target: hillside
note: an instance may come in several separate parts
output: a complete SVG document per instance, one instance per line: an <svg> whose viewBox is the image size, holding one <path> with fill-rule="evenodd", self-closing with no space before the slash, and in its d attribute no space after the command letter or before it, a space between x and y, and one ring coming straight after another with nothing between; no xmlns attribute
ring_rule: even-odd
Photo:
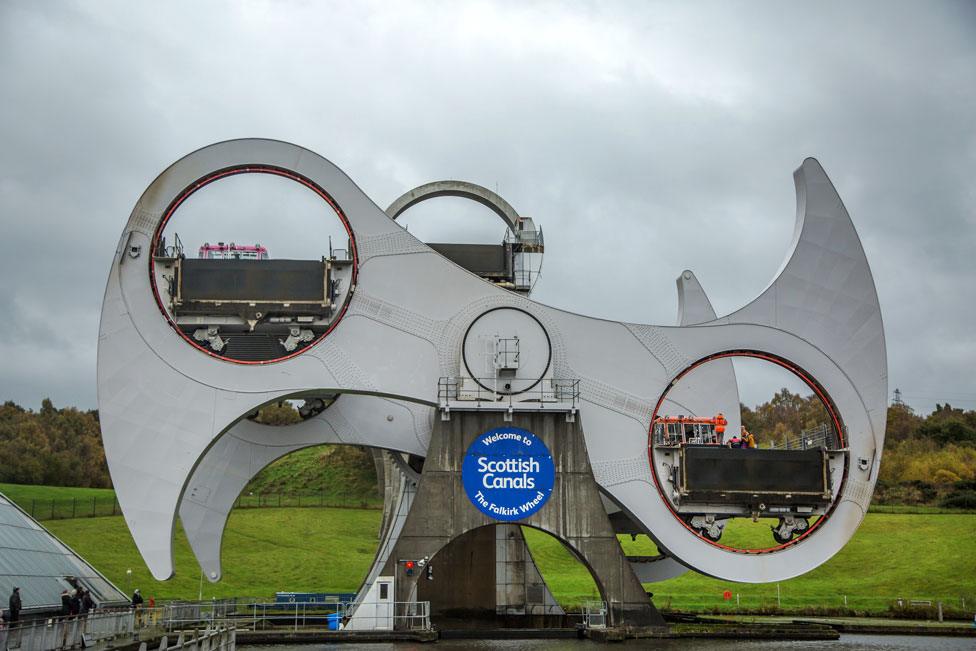
<svg viewBox="0 0 976 651"><path fill-rule="evenodd" d="M336 501L360 500L365 502L382 504L377 482L377 477L371 453L365 448L351 446L324 445L297 451L267 466L247 486L244 492L258 494L291 494L324 495Z"/></svg>

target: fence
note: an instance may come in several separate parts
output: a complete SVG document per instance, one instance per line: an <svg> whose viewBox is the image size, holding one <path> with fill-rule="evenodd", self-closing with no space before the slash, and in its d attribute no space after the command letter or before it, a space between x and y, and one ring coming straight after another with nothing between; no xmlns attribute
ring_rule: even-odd
<svg viewBox="0 0 976 651"><path fill-rule="evenodd" d="M36 520L46 520L84 518L122 515L121 509L115 497L93 497L88 498L54 499L33 499L17 503ZM234 503L234 508L282 508L287 507L318 508L381 509L383 504L379 498L371 499L352 498L346 499L320 494L274 494L240 495ZM975 509L954 509L926 506L912 506L872 504L869 512L878 513L911 514L959 514L976 513Z"/></svg>
<svg viewBox="0 0 976 651"><path fill-rule="evenodd" d="M225 650L234 651L236 647L236 631L232 628L222 628L218 629L209 629L199 632L181 633L173 645L169 644L169 636L163 636L160 641L158 647L153 646L159 651L220 651ZM139 645L139 651L148 651L148 645L144 642Z"/></svg>
<svg viewBox="0 0 976 651"><path fill-rule="evenodd" d="M543 409L547 404L558 403L560 409L568 404L574 410L578 408L580 397L580 381L575 379L547 378L527 388L516 386L514 392L507 393L511 388L505 389L504 379L492 378L440 377L438 383L438 395L439 405L442 409L450 407L453 401L475 402L490 405L513 406L517 404L526 407L534 403Z"/></svg>
<svg viewBox="0 0 976 651"><path fill-rule="evenodd" d="M0 648L12 651L47 651L53 649L81 648L103 640L124 637L131 639L138 632L152 630L156 635L180 633L178 639L173 646L163 637L158 649L214 650L226 648L233 649L235 630L297 630L305 628L338 630L355 612L361 629L366 628L424 631L431 631L429 602L387 602L359 610L360 602L309 603L272 603L242 600L217 600L208 602L179 602L152 608L98 612L82 617L53 618L28 621L11 628L0 627ZM206 629L192 636L183 632Z"/></svg>
<svg viewBox="0 0 976 651"><path fill-rule="evenodd" d="M663 590L655 593L653 600L656 606L664 612L755 615L868 616L913 619L938 619L940 611L945 618L972 621L976 608L976 593L968 595L933 595L908 593L890 596L875 594L838 593L829 595L802 594L787 583L750 586L729 586L727 590L710 594L686 595L671 595Z"/></svg>
<svg viewBox="0 0 976 651"><path fill-rule="evenodd" d="M86 617L71 617L32 621L10 628L0 629L0 649L27 651L46 651L51 649L81 647L98 641L110 639L121 636L132 636L136 629L135 615L133 611L120 611L90 614Z"/></svg>
<svg viewBox="0 0 976 651"><path fill-rule="evenodd" d="M582 624L584 628L605 628L607 625L607 616L608 610L606 601L588 601L583 603Z"/></svg>
<svg viewBox="0 0 976 651"><path fill-rule="evenodd" d="M429 602L389 602L378 604L356 602L296 603L272 603L239 599L235 600L172 603L158 608L141 610L140 615L166 631L181 630L204 625L211 628L232 627L238 631L249 630L321 628L337 630L355 614L361 628L394 628L400 630L431 630ZM359 608L365 604L369 608Z"/></svg>
<svg viewBox="0 0 976 651"><path fill-rule="evenodd" d="M37 520L70 519L121 515L122 511L115 496L109 497L76 498L64 499L32 499L17 504ZM277 494L249 494L239 496L234 504L234 508L267 508L298 507L372 509L382 509L382 502L379 497L372 499L334 497L323 493L289 494L275 493Z"/></svg>

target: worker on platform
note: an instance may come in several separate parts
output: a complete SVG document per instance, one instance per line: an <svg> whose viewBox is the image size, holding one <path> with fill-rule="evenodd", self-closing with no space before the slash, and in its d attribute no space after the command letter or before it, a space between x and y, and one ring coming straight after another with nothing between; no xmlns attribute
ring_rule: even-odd
<svg viewBox="0 0 976 651"><path fill-rule="evenodd" d="M734 435L727 443L728 447L733 448L739 448L742 446L742 442L739 436Z"/></svg>
<svg viewBox="0 0 976 651"><path fill-rule="evenodd" d="M724 416L723 412L719 412L714 420L715 424L715 428L716 438L719 441L724 441L724 436L728 422Z"/></svg>
<svg viewBox="0 0 976 651"><path fill-rule="evenodd" d="M18 627L22 605L22 601L19 587L14 587L8 601L8 612L6 618L10 628Z"/></svg>
<svg viewBox="0 0 976 651"><path fill-rule="evenodd" d="M755 439L753 435L747 430L745 426L741 426L741 433L742 447L753 448L757 447Z"/></svg>

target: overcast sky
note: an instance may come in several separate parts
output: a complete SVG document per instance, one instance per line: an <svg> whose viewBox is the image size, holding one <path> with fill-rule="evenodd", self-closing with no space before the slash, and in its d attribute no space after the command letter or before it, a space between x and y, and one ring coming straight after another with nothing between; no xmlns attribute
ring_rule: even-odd
<svg viewBox="0 0 976 651"><path fill-rule="evenodd" d="M273 137L306 146L338 164L383 208L404 191L427 181L454 177L489 186L545 228L547 256L535 299L598 317L672 325L676 314L675 277L686 267L695 271L720 315L746 304L764 288L782 262L792 234L795 206L792 172L806 156L818 157L839 190L863 241L881 298L887 336L890 388L900 387L911 405L926 412L938 401L976 409L976 2L780 3L325 3L44 2L0 0L0 396L34 408L48 395L59 405L94 407L98 315L112 252L136 199L157 174L174 160L206 144L237 137ZM478 206L448 199L439 208L427 203L407 213L411 230L427 240L498 239L504 230ZM278 215L258 221L262 232L228 232L226 224L190 233L190 249L206 239L317 242L321 231ZM443 217L454 210L471 216L472 231L456 233ZM751 404L763 395L747 386L744 397Z"/></svg>

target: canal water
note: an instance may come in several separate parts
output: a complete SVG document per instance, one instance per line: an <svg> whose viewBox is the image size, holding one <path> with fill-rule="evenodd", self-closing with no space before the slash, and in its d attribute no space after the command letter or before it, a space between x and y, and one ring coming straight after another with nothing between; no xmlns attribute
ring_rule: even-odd
<svg viewBox="0 0 976 651"><path fill-rule="evenodd" d="M609 648L635 649L639 648L666 651L770 651L777 649L792 651L812 651L822 649L833 651L973 651L976 647L976 639L967 637L843 635L837 641L724 640L692 639L658 640L636 640L611 644ZM447 650L562 651L581 651L609 647L586 640L443 640L435 643L391 643L357 644L352 643L290 646L238 646L239 651L347 651L351 649L367 649L371 651L440 651Z"/></svg>

